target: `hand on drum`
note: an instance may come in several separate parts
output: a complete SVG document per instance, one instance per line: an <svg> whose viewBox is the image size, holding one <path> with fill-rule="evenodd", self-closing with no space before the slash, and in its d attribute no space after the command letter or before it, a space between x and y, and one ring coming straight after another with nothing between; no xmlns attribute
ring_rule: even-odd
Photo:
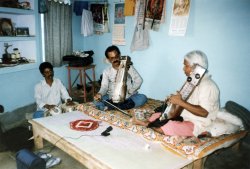
<svg viewBox="0 0 250 169"><path fill-rule="evenodd" d="M72 101L72 100L68 99L66 103L66 106L72 106L76 104Z"/></svg>
<svg viewBox="0 0 250 169"><path fill-rule="evenodd" d="M47 104L43 106L44 108L50 110L54 108L55 107L57 106L55 105L51 105Z"/></svg>

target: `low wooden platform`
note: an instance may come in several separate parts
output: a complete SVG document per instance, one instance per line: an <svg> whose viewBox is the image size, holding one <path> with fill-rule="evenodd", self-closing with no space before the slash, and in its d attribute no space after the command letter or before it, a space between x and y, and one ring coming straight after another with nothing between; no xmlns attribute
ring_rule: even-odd
<svg viewBox="0 0 250 169"><path fill-rule="evenodd" d="M28 121L32 124L36 149L37 148L39 149L43 148L43 139L45 139L64 151L88 168L93 169L128 169L150 169L154 168L161 169L178 169L189 164L193 161L167 151L160 142L150 141L130 131L114 126L110 136L105 137L100 135L110 124L104 121L100 122L100 126L95 130L86 132L74 130L70 128L70 122L81 119L88 119L97 120L81 112L77 111L75 112L67 113L59 115L36 119Z"/></svg>

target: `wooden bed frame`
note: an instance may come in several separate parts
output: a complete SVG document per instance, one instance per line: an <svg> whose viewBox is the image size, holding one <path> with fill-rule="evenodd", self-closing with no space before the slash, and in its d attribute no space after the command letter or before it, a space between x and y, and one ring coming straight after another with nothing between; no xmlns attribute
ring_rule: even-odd
<svg viewBox="0 0 250 169"><path fill-rule="evenodd" d="M94 107L93 103L84 103L77 106L77 115L71 116L78 119L83 116L94 119L106 124L126 131L149 142L160 142L162 148L166 153L166 158L178 161L176 164L171 164L171 169L175 168L190 169L203 169L206 160L209 155L213 153L221 150L224 148L232 147L233 149L237 150L240 144L240 140L246 136L247 131L240 131L234 134L221 136L216 138L206 138L203 140L199 140L196 145L191 143L187 146L187 142L176 145L170 142L166 141L166 138L171 141L171 137L162 135L156 132L151 129L140 126L132 125L128 116L116 111L106 111L106 112L98 110ZM54 144L84 165L89 168L117 168L111 165L108 165L97 157L89 152L83 146L80 150L76 143L64 138L64 133L59 134L61 131L54 128L53 122L49 123L52 120L59 121L61 117L71 115L67 113L54 117L49 117L38 119L29 120L33 127L35 146L39 149L43 147L43 138ZM149 99L148 103L144 106L139 109L150 111L162 104L160 101ZM181 148L185 146L192 147L192 152L186 152ZM73 119L69 116L66 123ZM130 113L137 110L132 109L127 112ZM121 157L118 161L127 158L125 157ZM64 129L69 132L69 126ZM157 161L157 159L163 157L158 157L153 161ZM152 156L154 159L157 155L157 152L156 155ZM167 162L164 166L170 165ZM163 159L162 161L172 161ZM125 163L129 163L128 159ZM147 158L142 160L147 161ZM169 153L172 155L167 155Z"/></svg>

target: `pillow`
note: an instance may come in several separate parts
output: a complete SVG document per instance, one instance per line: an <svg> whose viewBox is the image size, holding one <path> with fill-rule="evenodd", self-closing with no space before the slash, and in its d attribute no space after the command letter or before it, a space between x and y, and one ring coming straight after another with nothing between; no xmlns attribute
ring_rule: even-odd
<svg viewBox="0 0 250 169"><path fill-rule="evenodd" d="M220 119L217 118L213 123L208 129L208 130L211 134L214 138L215 137L225 134L231 134L236 132L240 130L240 126L236 125L233 124L224 120Z"/></svg>
<svg viewBox="0 0 250 169"><path fill-rule="evenodd" d="M225 121L238 126L243 129L244 129L243 123L241 119L238 117L230 113L225 109L221 109L217 114L217 118L220 119L224 120Z"/></svg>
<svg viewBox="0 0 250 169"><path fill-rule="evenodd" d="M250 112L244 107L237 103L233 101L227 101L225 105L225 109L230 113L237 116L238 117L242 120L244 127L245 130L250 129Z"/></svg>

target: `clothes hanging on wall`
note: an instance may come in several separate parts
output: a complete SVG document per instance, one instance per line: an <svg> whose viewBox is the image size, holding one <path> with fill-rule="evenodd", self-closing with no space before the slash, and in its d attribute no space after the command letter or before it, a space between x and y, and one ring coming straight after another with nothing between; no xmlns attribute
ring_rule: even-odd
<svg viewBox="0 0 250 169"><path fill-rule="evenodd" d="M89 10L88 9L88 3L89 5L88 1L76 1L74 2L73 11L76 15L77 16L81 16L82 14L83 9Z"/></svg>
<svg viewBox="0 0 250 169"><path fill-rule="evenodd" d="M147 27L146 29L144 24L145 20L146 4L146 0L137 0L136 3L136 19L137 23L136 24L134 33L130 48L131 52L136 51L144 50L148 48L149 46L149 33Z"/></svg>
<svg viewBox="0 0 250 169"><path fill-rule="evenodd" d="M47 0L39 0L38 3L39 14L40 13L44 13L48 12Z"/></svg>
<svg viewBox="0 0 250 169"><path fill-rule="evenodd" d="M83 9L82 14L81 29L81 34L84 36L89 36L94 34L93 20L92 13L92 12L85 9Z"/></svg>
<svg viewBox="0 0 250 169"><path fill-rule="evenodd" d="M133 16L134 14L135 9L135 5L136 1L134 0L125 0L124 12L124 16Z"/></svg>

